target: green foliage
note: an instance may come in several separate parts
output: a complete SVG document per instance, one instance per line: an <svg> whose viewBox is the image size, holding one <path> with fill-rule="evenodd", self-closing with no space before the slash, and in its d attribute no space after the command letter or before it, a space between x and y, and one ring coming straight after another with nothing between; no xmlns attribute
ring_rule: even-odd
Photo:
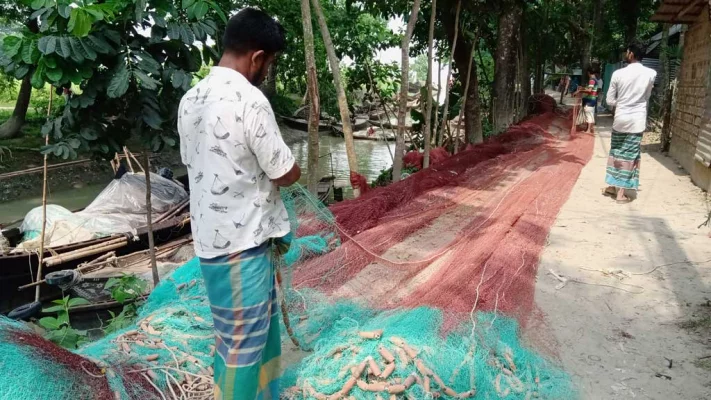
<svg viewBox="0 0 711 400"><path fill-rule="evenodd" d="M386 169L382 169L376 180L371 183L371 187L375 188L387 186L392 183L392 176L393 170L391 166L390 168ZM418 171L418 169L414 167L404 167L402 171L402 177L403 179L414 173Z"/></svg>
<svg viewBox="0 0 711 400"><path fill-rule="evenodd" d="M105 285L105 289L109 290L110 288L112 298L116 301L123 304L127 301L134 301L145 294L148 285L146 281L134 275L125 274L119 278L110 278Z"/></svg>
<svg viewBox="0 0 711 400"><path fill-rule="evenodd" d="M138 308L142 302L138 300L145 294L148 284L146 281L133 275L125 274L119 278L112 278L107 281L105 289L110 290L112 298L121 304L125 304L121 312L117 315L110 311L112 317L109 321L109 325L104 329L104 333L108 334L120 330L133 324L137 315ZM124 303L131 302L128 304Z"/></svg>
<svg viewBox="0 0 711 400"><path fill-rule="evenodd" d="M412 65L411 70L414 74L417 80L426 83L427 79L428 65L428 61L427 54L419 54L415 59ZM433 69L437 67L433 59Z"/></svg>
<svg viewBox="0 0 711 400"><path fill-rule="evenodd" d="M43 149L43 153L68 158L76 157L77 151L94 152L109 156L120 149L131 136L137 136L154 151L176 144L177 107L180 98L190 88L194 74L205 64L219 57L215 47L208 45L208 39L220 37L225 15L213 0L115 0L106 2L57 0L24 0L25 4L33 9L32 18L39 20L38 33L27 28L3 38L0 65L4 71L18 79L30 73L35 89L51 83L59 92L74 85L77 89L61 111L43 126L42 133L52 135L51 145Z"/></svg>
<svg viewBox="0 0 711 400"><path fill-rule="evenodd" d="M88 301L82 298L71 298L67 296L61 299L53 301L54 306L43 309L43 313L56 313L56 317L43 317L38 322L46 331L45 338L55 343L60 346L70 349L74 349L86 341L86 332L72 328L69 319L69 312L72 307L89 304Z"/></svg>
<svg viewBox="0 0 711 400"><path fill-rule="evenodd" d="M270 101L275 114L285 116L291 116L297 110L298 106L296 101L290 97L277 92Z"/></svg>

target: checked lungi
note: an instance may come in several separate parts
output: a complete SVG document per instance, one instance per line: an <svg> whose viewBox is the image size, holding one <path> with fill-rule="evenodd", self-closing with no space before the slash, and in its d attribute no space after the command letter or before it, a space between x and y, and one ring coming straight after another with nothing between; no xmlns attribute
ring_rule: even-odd
<svg viewBox="0 0 711 400"><path fill-rule="evenodd" d="M215 399L236 400L277 400L279 396L279 382L281 346L274 268L272 242L268 241L261 246L238 253L209 259L199 259L204 278L215 327L216 341L216 350L214 363Z"/></svg>
<svg viewBox="0 0 711 400"><path fill-rule="evenodd" d="M613 131L612 132L611 147L606 172L606 181L607 185L619 188L628 189L638 189L639 183L639 171L641 159L641 144L643 133L624 133Z"/></svg>

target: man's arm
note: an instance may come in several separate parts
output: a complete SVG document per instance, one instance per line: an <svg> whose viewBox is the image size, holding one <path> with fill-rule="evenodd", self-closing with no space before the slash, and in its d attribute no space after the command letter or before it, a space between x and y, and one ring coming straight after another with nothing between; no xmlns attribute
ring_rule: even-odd
<svg viewBox="0 0 711 400"><path fill-rule="evenodd" d="M247 144L256 157L260 167L271 181L278 186L290 186L299 180L301 172L289 148L282 139L275 117L267 100L263 99L247 106L248 110L245 116L245 132Z"/></svg>
<svg viewBox="0 0 711 400"><path fill-rule="evenodd" d="M613 75L610 82L610 83L607 94L606 101L607 106L611 107L612 108L616 107L617 101L617 79L614 73Z"/></svg>
<svg viewBox="0 0 711 400"><path fill-rule="evenodd" d="M298 164L294 163L294 164L290 171L281 177L271 181L276 185L280 187L286 187L290 186L295 183L299 180L301 176L301 172L300 168Z"/></svg>

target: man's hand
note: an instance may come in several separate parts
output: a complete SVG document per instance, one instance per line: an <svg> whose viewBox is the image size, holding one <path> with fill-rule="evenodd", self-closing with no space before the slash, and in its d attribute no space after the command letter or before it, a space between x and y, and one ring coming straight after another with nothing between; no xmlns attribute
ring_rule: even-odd
<svg viewBox="0 0 711 400"><path fill-rule="evenodd" d="M301 172L300 168L297 163L295 163L291 170L281 177L276 179L272 180L273 183L279 187L286 187L290 186L295 183L299 180L301 176Z"/></svg>

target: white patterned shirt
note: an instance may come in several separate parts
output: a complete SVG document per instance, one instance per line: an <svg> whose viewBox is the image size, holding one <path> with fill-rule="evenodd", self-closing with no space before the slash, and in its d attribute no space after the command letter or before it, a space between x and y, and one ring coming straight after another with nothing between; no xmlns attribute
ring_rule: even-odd
<svg viewBox="0 0 711 400"><path fill-rule="evenodd" d="M213 67L208 75L184 95L180 103L178 121L182 162L187 166L190 183L190 203L191 223L196 255L203 258L212 258L243 251L260 245L270 238L282 237L289 233L290 227L287 214L277 187L271 180L284 176L294 165L295 159L282 138L271 107L265 96L237 71L222 67Z"/></svg>

